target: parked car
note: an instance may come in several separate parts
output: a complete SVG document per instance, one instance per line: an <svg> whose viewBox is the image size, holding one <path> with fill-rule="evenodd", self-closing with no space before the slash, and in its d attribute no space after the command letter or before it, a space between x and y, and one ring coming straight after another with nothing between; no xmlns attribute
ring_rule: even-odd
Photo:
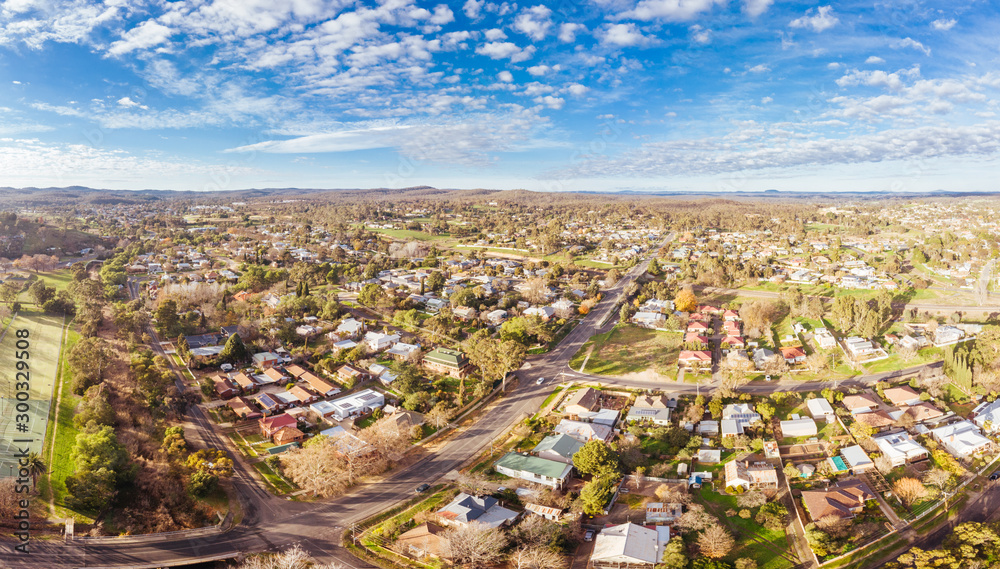
<svg viewBox="0 0 1000 569"><path fill-rule="evenodd" d="M422 483L424 484L419 485L415 490L416 493L420 493L424 492L430 488L430 485L426 483Z"/></svg>
<svg viewBox="0 0 1000 569"><path fill-rule="evenodd" d="M536 385L541 385L544 381L544 377L539 377L536 381Z"/></svg>
<svg viewBox="0 0 1000 569"><path fill-rule="evenodd" d="M584 535L584 541L588 542L593 541L594 535L594 531L592 530L587 530Z"/></svg>
<svg viewBox="0 0 1000 569"><path fill-rule="evenodd" d="M993 472L989 477L989 481L994 481L1000 479L1000 472Z"/></svg>

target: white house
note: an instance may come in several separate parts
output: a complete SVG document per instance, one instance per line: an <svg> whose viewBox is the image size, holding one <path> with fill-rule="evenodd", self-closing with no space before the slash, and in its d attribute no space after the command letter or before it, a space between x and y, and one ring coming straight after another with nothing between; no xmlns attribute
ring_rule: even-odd
<svg viewBox="0 0 1000 569"><path fill-rule="evenodd" d="M958 343L964 336L964 331L954 326L939 326L934 333L934 342L936 346L941 346Z"/></svg>
<svg viewBox="0 0 1000 569"><path fill-rule="evenodd" d="M908 462L920 460L927 457L928 453L927 449L922 446L911 438L909 434L905 432L901 432L880 436L873 439L883 453L891 462L893 467L901 466Z"/></svg>
<svg viewBox="0 0 1000 569"><path fill-rule="evenodd" d="M722 420L723 436L729 435L742 434L751 424L762 420L761 415L755 412L752 406L747 403L740 403L726 405L723 410Z"/></svg>
<svg viewBox="0 0 1000 569"><path fill-rule="evenodd" d="M661 328L665 322L665 315L659 312L637 312L632 318L632 322L638 325L648 328Z"/></svg>
<svg viewBox="0 0 1000 569"><path fill-rule="evenodd" d="M400 340L399 334L390 334L375 332L367 332L364 337L364 342L366 342L370 350L375 351L381 351L387 349Z"/></svg>
<svg viewBox="0 0 1000 569"><path fill-rule="evenodd" d="M613 429L605 425L563 419L555 428L555 433L567 435L579 441L584 442L592 440L597 440L608 441L613 434Z"/></svg>
<svg viewBox="0 0 1000 569"><path fill-rule="evenodd" d="M864 450L860 445L853 445L842 449L841 454L847 465L856 474L862 473L874 468L874 463Z"/></svg>
<svg viewBox="0 0 1000 569"><path fill-rule="evenodd" d="M669 527L659 525L656 530L632 523L626 523L619 525L606 527L597 535L591 559L591 566L595 569L608 569L652 567L661 561L665 547L669 539Z"/></svg>
<svg viewBox="0 0 1000 569"><path fill-rule="evenodd" d="M835 417L835 413L833 408L827 399L823 398L814 398L807 401L807 408L814 419L821 419L829 422L833 421Z"/></svg>
<svg viewBox="0 0 1000 569"><path fill-rule="evenodd" d="M818 328L814 330L814 339L821 349L832 349L836 344L835 338L829 330L825 328Z"/></svg>
<svg viewBox="0 0 1000 569"><path fill-rule="evenodd" d="M987 432L993 432L1000 428L1000 399L993 402L984 402L977 406L973 411L974 416L972 420L975 424Z"/></svg>
<svg viewBox="0 0 1000 569"><path fill-rule="evenodd" d="M335 334L342 338L349 338L354 339L359 338L364 328L363 323L352 318L349 318L342 321L335 330Z"/></svg>
<svg viewBox="0 0 1000 569"><path fill-rule="evenodd" d="M335 408L332 416L338 421L368 413L377 408L383 407L385 403L383 394L370 389L364 390L330 402Z"/></svg>
<svg viewBox="0 0 1000 569"><path fill-rule="evenodd" d="M958 422L931 430L932 437L945 446L946 450L957 457L964 458L986 450L990 447L991 441L982 435L978 428L971 421L963 420Z"/></svg>
<svg viewBox="0 0 1000 569"><path fill-rule="evenodd" d="M814 436L818 433L816 422L811 418L796 418L798 419L785 420L780 422L780 426L783 437L805 437Z"/></svg>
<svg viewBox="0 0 1000 569"><path fill-rule="evenodd" d="M535 307L529 308L523 312L525 316L537 316L543 320L543 321L547 321L555 315L555 309L550 306L546 306L542 307Z"/></svg>

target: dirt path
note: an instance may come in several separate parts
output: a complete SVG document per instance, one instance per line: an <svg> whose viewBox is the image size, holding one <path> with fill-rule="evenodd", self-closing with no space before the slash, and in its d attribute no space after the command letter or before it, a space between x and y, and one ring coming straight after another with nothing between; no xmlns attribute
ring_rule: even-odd
<svg viewBox="0 0 1000 569"><path fill-rule="evenodd" d="M585 373L585 368L594 349L594 345L591 345L579 370L580 373Z"/></svg>
<svg viewBox="0 0 1000 569"><path fill-rule="evenodd" d="M63 391L62 386L63 382L62 379L63 358L65 355L63 351L66 341L68 335L69 327L66 323L64 314L63 332L60 343L60 352L57 361L56 377L54 381L53 389L56 393L54 405L51 409L53 418L52 425L52 431L48 453L50 464L54 455L59 421L58 421L61 402ZM52 487L51 469L48 463L46 470L46 477L50 495L48 504L50 518L55 515L55 493Z"/></svg>
<svg viewBox="0 0 1000 569"><path fill-rule="evenodd" d="M662 374L648 367L646 370L639 372L632 372L619 376L624 379L632 379L647 382L661 381L664 382L672 382L675 380L668 376Z"/></svg>

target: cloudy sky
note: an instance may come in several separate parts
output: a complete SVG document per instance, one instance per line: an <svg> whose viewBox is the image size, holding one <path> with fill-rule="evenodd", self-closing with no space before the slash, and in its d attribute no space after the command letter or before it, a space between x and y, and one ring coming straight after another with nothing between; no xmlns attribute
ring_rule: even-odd
<svg viewBox="0 0 1000 569"><path fill-rule="evenodd" d="M562 0L549 2L282 0L8 0L0 2L0 185L211 190L257 187L400 187L420 185L551 190L993 190L1000 156L1000 15L994 2L906 2L788 2L780 0Z"/></svg>

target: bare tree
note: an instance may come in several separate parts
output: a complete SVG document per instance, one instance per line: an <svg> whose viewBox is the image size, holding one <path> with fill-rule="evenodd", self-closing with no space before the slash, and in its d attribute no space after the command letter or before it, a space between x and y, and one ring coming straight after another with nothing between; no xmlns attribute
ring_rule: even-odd
<svg viewBox="0 0 1000 569"><path fill-rule="evenodd" d="M537 546L533 547L521 547L515 550L510 556L508 560L508 564L511 569L559 569L566 566L566 561L563 557L544 546Z"/></svg>
<svg viewBox="0 0 1000 569"><path fill-rule="evenodd" d="M332 443L328 440L316 440L310 444L283 454L281 458L284 473L303 489L317 496L328 497L339 494L350 486L349 478L341 461L337 459Z"/></svg>
<svg viewBox="0 0 1000 569"><path fill-rule="evenodd" d="M932 468L924 473L923 477L923 481L927 484L934 486L941 490L945 488L952 479L952 475L951 473L940 468Z"/></svg>
<svg viewBox="0 0 1000 569"><path fill-rule="evenodd" d="M887 475L894 467L891 460L883 454L874 458L873 461L876 468L883 475Z"/></svg>
<svg viewBox="0 0 1000 569"><path fill-rule="evenodd" d="M713 558L720 558L726 556L735 544L734 540L730 533L720 524L716 524L709 527L699 536L697 541L699 548L703 555Z"/></svg>
<svg viewBox="0 0 1000 569"><path fill-rule="evenodd" d="M906 477L898 480L892 485L893 492L907 507L928 495L928 491L922 482L914 478Z"/></svg>
<svg viewBox="0 0 1000 569"><path fill-rule="evenodd" d="M477 473L470 472L468 473L460 472L455 479L456 484L462 492L474 495L481 495L492 492L492 487L485 477Z"/></svg>
<svg viewBox="0 0 1000 569"><path fill-rule="evenodd" d="M343 565L337 563L317 564L314 559L299 546L296 545L289 549L276 554L263 554L252 556L239 565L237 569L345 569Z"/></svg>
<svg viewBox="0 0 1000 569"><path fill-rule="evenodd" d="M753 491L737 496L737 506L741 508L755 508L764 505L767 501L767 496L762 492L756 491Z"/></svg>
<svg viewBox="0 0 1000 569"><path fill-rule="evenodd" d="M658 499L664 503L673 503L690 504L691 500L691 496L686 492L680 491L676 485L662 484L655 489L655 493Z"/></svg>
<svg viewBox="0 0 1000 569"><path fill-rule="evenodd" d="M693 532L702 530L712 526L718 525L718 519L714 516L706 511L704 507L698 504L693 504L689 506L688 511L683 513L676 523L676 527L683 532Z"/></svg>
<svg viewBox="0 0 1000 569"><path fill-rule="evenodd" d="M507 537L501 530L473 522L463 526L454 526L445 532L445 536L450 542L454 562L462 566L476 568L487 566L500 561L503 556L503 550L507 545Z"/></svg>
<svg viewBox="0 0 1000 569"><path fill-rule="evenodd" d="M845 537L851 532L852 524L850 520L833 515L829 515L823 517L816 521L816 527L826 533L831 537L835 539L839 539Z"/></svg>

